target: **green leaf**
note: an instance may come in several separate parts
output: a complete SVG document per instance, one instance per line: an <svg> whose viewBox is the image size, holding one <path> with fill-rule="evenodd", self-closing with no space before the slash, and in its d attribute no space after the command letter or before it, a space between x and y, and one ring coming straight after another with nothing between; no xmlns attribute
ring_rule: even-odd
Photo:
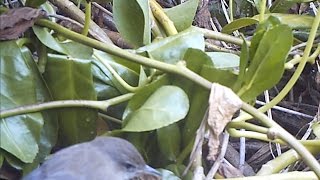
<svg viewBox="0 0 320 180"><path fill-rule="evenodd" d="M158 129L157 130L157 134L158 146L160 151L166 158L167 159L171 161L176 161L176 159L180 152L181 135L179 127L177 123L175 123L168 126Z"/></svg>
<svg viewBox="0 0 320 180"><path fill-rule="evenodd" d="M35 77L38 72L34 72L29 66L28 62L33 61L33 59L27 59L22 53L15 41L2 41L0 44L0 76L0 84L1 92L0 96L1 106L1 110L24 105L37 103L36 90L36 84ZM37 142L39 141L41 131L43 124L43 119L40 113L29 114L9 117L4 119L2 118L0 122L0 134L1 140L0 147L24 162L31 163L34 159L39 150Z"/></svg>
<svg viewBox="0 0 320 180"><path fill-rule="evenodd" d="M142 155L145 158L143 159L148 159L147 156L147 146L151 145L150 144L150 142L148 142L148 139L150 135L150 132L126 132L126 138L129 142L133 144Z"/></svg>
<svg viewBox="0 0 320 180"><path fill-rule="evenodd" d="M5 162L9 164L9 165L15 169L19 170L23 170L23 167L25 163L23 162L15 156L11 154L6 151L1 149L0 151L0 155L1 154L4 156Z"/></svg>
<svg viewBox="0 0 320 180"><path fill-rule="evenodd" d="M169 80L167 75L162 75L164 76L161 76L156 80L152 82L152 83L145 86L136 92L129 102L123 114L123 115L122 119L126 119L129 114L139 109L147 100L151 94L159 88L164 85L168 85L169 84Z"/></svg>
<svg viewBox="0 0 320 180"><path fill-rule="evenodd" d="M197 49L189 48L186 52L183 57L184 62L185 60L186 66L187 68L196 73L200 73L201 69L204 64L209 65L213 65L211 59L206 53L201 50ZM172 84L178 86L184 90L187 94L190 99L195 93L192 89L198 87L198 85L196 85L191 81L183 77L174 74L170 74L170 78L172 79ZM191 108L192 106L193 102L192 104L191 102Z"/></svg>
<svg viewBox="0 0 320 180"><path fill-rule="evenodd" d="M25 5L31 7L37 8L38 7L42 4L46 2L46 0L26 0L26 1Z"/></svg>
<svg viewBox="0 0 320 180"><path fill-rule="evenodd" d="M237 79L237 75L232 71L230 70L218 69L214 67L210 66L204 65L201 72L201 76L208 80L212 82L218 83L220 84L228 87L231 88L233 87Z"/></svg>
<svg viewBox="0 0 320 180"><path fill-rule="evenodd" d="M251 41L251 43L249 53L249 61L251 61L252 60L254 55L255 55L256 51L263 36L266 31L280 24L280 23L279 19L273 16L271 16L265 21L264 21L258 25L258 26Z"/></svg>
<svg viewBox="0 0 320 180"><path fill-rule="evenodd" d="M274 86L280 79L284 71L284 66L285 62L293 41L293 37L291 29L286 25L278 25L265 32L261 40L252 60L249 65L248 70L245 74L245 84L243 88L244 92L239 92L243 100L247 102L253 99L258 95L264 91Z"/></svg>
<svg viewBox="0 0 320 180"><path fill-rule="evenodd" d="M174 86L162 86L152 94L144 104L137 110L128 115L124 121L124 126L122 130L125 131L139 132L142 131L149 131L157 129L163 127L167 126L184 118L189 110L189 103L188 98L184 91L178 87Z"/></svg>
<svg viewBox="0 0 320 180"><path fill-rule="evenodd" d="M143 66L140 66L140 70L139 81L139 86L143 86L148 83L148 78L143 68Z"/></svg>
<svg viewBox="0 0 320 180"><path fill-rule="evenodd" d="M52 36L46 28L41 27L37 26L32 26L33 30L37 37L41 42L42 43L49 48L63 54L76 58L81 58L85 59L91 57L93 53L93 49L92 48L76 42L70 40L60 41Z"/></svg>
<svg viewBox="0 0 320 180"><path fill-rule="evenodd" d="M140 47L149 44L151 41L150 14L149 4L148 0L129 0L131 1L123 0L113 1L113 15L116 26L118 30L124 39L130 43L135 47Z"/></svg>
<svg viewBox="0 0 320 180"><path fill-rule="evenodd" d="M100 100L110 99L110 98L121 95L121 91L127 92L126 91L115 79L112 80L113 77L109 71L99 62L95 60L93 60L92 63L92 72L94 83L95 90L97 95L97 99ZM116 84L112 83L114 82L118 83Z"/></svg>
<svg viewBox="0 0 320 180"><path fill-rule="evenodd" d="M249 48L247 42L243 36L242 35L243 43L241 49L240 61L239 72L237 80L232 89L236 92L240 89L244 81L245 72L246 72L249 61Z"/></svg>
<svg viewBox="0 0 320 180"><path fill-rule="evenodd" d="M25 164L23 167L23 174L27 174L28 173L35 168L38 167L39 163L43 162L48 155L49 155L51 151L53 146L56 144L58 132L58 118L55 111L53 110L50 110L46 111L42 111L42 116L44 120L44 124L40 134L40 139L38 143L39 147L39 151L36 156L32 163ZM28 64L30 68L31 68L35 75L35 79L37 87L36 88L37 102L44 102L49 101L51 100L51 96L47 87L36 65L34 60L32 58L32 54L28 48L24 47L22 48L21 49L23 54L26 58Z"/></svg>
<svg viewBox="0 0 320 180"><path fill-rule="evenodd" d="M180 76L172 75L174 80L173 84L183 88L186 93L187 93L190 100L190 109L187 116L184 121L185 123L183 129L182 128L183 133L182 137L184 146L188 144L194 137L196 131L201 123L202 117L207 107L208 90L207 90L200 86L196 85L192 82ZM198 49L189 48L185 54L183 58L186 62L187 68L198 74L201 72L203 65L213 66L213 63L210 57L204 52Z"/></svg>
<svg viewBox="0 0 320 180"><path fill-rule="evenodd" d="M228 24L223 27L221 32L223 33L230 34L235 31L247 26L254 25L252 24L257 24L259 21L255 19L244 17L246 18L243 18L237 19Z"/></svg>
<svg viewBox="0 0 320 180"><path fill-rule="evenodd" d="M277 13L271 13L269 14L265 14L264 18L267 19L271 16L278 18L281 23L281 24L285 24L289 26L290 28L295 29L311 29L313 21L314 21L314 17L306 15L287 14ZM253 19L259 20L259 15L257 15L253 17L251 18Z"/></svg>
<svg viewBox="0 0 320 180"><path fill-rule="evenodd" d="M275 13L287 13L288 11L294 4L298 3L302 3L311 2L315 0L275 0L272 4L272 6L270 8L270 12Z"/></svg>
<svg viewBox="0 0 320 180"><path fill-rule="evenodd" d="M229 69L238 68L239 66L240 57L236 55L231 53L219 52L207 52L207 55L210 56L215 68L220 69Z"/></svg>
<svg viewBox="0 0 320 180"><path fill-rule="evenodd" d="M177 34L176 35L161 39L161 40L154 42L149 45L142 47L138 49L137 50L138 53L148 52L150 54L152 58L163 61L164 62L174 64L176 63L183 58L184 55L188 48L200 49L200 50L204 51L204 46L205 48L204 41L203 34L202 34L195 30L191 27L184 31Z"/></svg>
<svg viewBox="0 0 320 180"><path fill-rule="evenodd" d="M319 123L314 123L312 126L313 133L315 134L317 138L320 138L320 123L318 122Z"/></svg>
<svg viewBox="0 0 320 180"><path fill-rule="evenodd" d="M190 0L178 5L173 7L169 9L165 9L165 12L169 19L173 21L176 28L179 32L184 30L190 27L192 24L198 5L199 0Z"/></svg>
<svg viewBox="0 0 320 180"><path fill-rule="evenodd" d="M87 100L96 100L96 94L94 90L93 79L91 71L91 61L71 58L66 56L49 54L48 57L47 69L44 75L45 78L52 95L55 100L74 100L78 99ZM80 108L66 108L59 110L59 138L64 145L68 145L90 140L94 138L96 133L96 129L95 125L97 117L97 111L92 109Z"/></svg>

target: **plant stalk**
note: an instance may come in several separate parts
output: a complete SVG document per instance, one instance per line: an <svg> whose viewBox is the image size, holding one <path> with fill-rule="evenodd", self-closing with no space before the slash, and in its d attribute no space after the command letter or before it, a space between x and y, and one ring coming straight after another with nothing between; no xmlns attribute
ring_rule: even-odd
<svg viewBox="0 0 320 180"><path fill-rule="evenodd" d="M133 93L129 93L104 101L83 100L64 100L54 101L37 104L27 105L10 109L0 111L0 119L4 118L17 115L37 112L45 110L57 108L78 107L90 108L99 109L103 111L106 111L109 106L121 103L122 102L129 100L134 94Z"/></svg>

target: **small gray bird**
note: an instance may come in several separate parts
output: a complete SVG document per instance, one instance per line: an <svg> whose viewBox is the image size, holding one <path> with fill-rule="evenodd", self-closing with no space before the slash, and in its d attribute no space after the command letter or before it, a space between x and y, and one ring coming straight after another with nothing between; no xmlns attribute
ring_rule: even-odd
<svg viewBox="0 0 320 180"><path fill-rule="evenodd" d="M38 168L33 171L28 175L23 178L23 180L134 180L138 179L145 180L156 180L161 179L160 173L146 164L142 157L133 145L124 139L112 137L97 137L92 141L74 145L60 151L54 154Z"/></svg>

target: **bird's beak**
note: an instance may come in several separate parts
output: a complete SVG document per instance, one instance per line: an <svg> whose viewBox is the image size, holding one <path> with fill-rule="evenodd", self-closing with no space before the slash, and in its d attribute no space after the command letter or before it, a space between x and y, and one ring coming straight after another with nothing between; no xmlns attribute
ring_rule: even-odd
<svg viewBox="0 0 320 180"><path fill-rule="evenodd" d="M161 179L161 173L158 172L158 171L151 167L147 165L145 165L143 172L144 170L144 174L154 176L160 179Z"/></svg>

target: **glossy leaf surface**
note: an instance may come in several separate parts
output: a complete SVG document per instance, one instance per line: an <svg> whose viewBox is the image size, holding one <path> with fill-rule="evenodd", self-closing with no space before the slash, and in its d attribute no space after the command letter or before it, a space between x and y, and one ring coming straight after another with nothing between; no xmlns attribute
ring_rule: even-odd
<svg viewBox="0 0 320 180"><path fill-rule="evenodd" d="M1 65L0 76L1 80L0 83L1 92L0 97L1 105L1 109L6 109L29 104L37 103L36 90L35 72L29 66L28 61L19 48L15 41L4 41L0 43L0 61ZM0 134L1 140L0 147L24 162L31 163L34 159L39 150L38 143L40 136L40 132L43 125L43 119L41 113L30 114L8 117L10 118L1 119L0 124Z"/></svg>
<svg viewBox="0 0 320 180"><path fill-rule="evenodd" d="M149 4L148 0L129 0L131 1L123 0L113 1L113 15L116 26L123 38L131 44L137 48L150 43L151 39L150 16Z"/></svg>
<svg viewBox="0 0 320 180"><path fill-rule="evenodd" d="M148 131L164 127L180 120L185 117L189 109L189 101L187 96L183 90L175 86L162 86L154 92L140 108L130 114L126 117L124 126L122 130L127 131L132 131L136 132L143 131Z"/></svg>
<svg viewBox="0 0 320 180"><path fill-rule="evenodd" d="M96 100L96 94L94 90L92 73L91 72L91 61L70 58L66 56L56 55L49 55L48 59L47 68L44 76L46 80L52 95L55 100L73 100L77 99L88 100ZM89 140L95 137L96 132L95 121L96 123L97 114L96 110L83 108L66 108L59 110L59 125L60 137L64 145L68 145Z"/></svg>

